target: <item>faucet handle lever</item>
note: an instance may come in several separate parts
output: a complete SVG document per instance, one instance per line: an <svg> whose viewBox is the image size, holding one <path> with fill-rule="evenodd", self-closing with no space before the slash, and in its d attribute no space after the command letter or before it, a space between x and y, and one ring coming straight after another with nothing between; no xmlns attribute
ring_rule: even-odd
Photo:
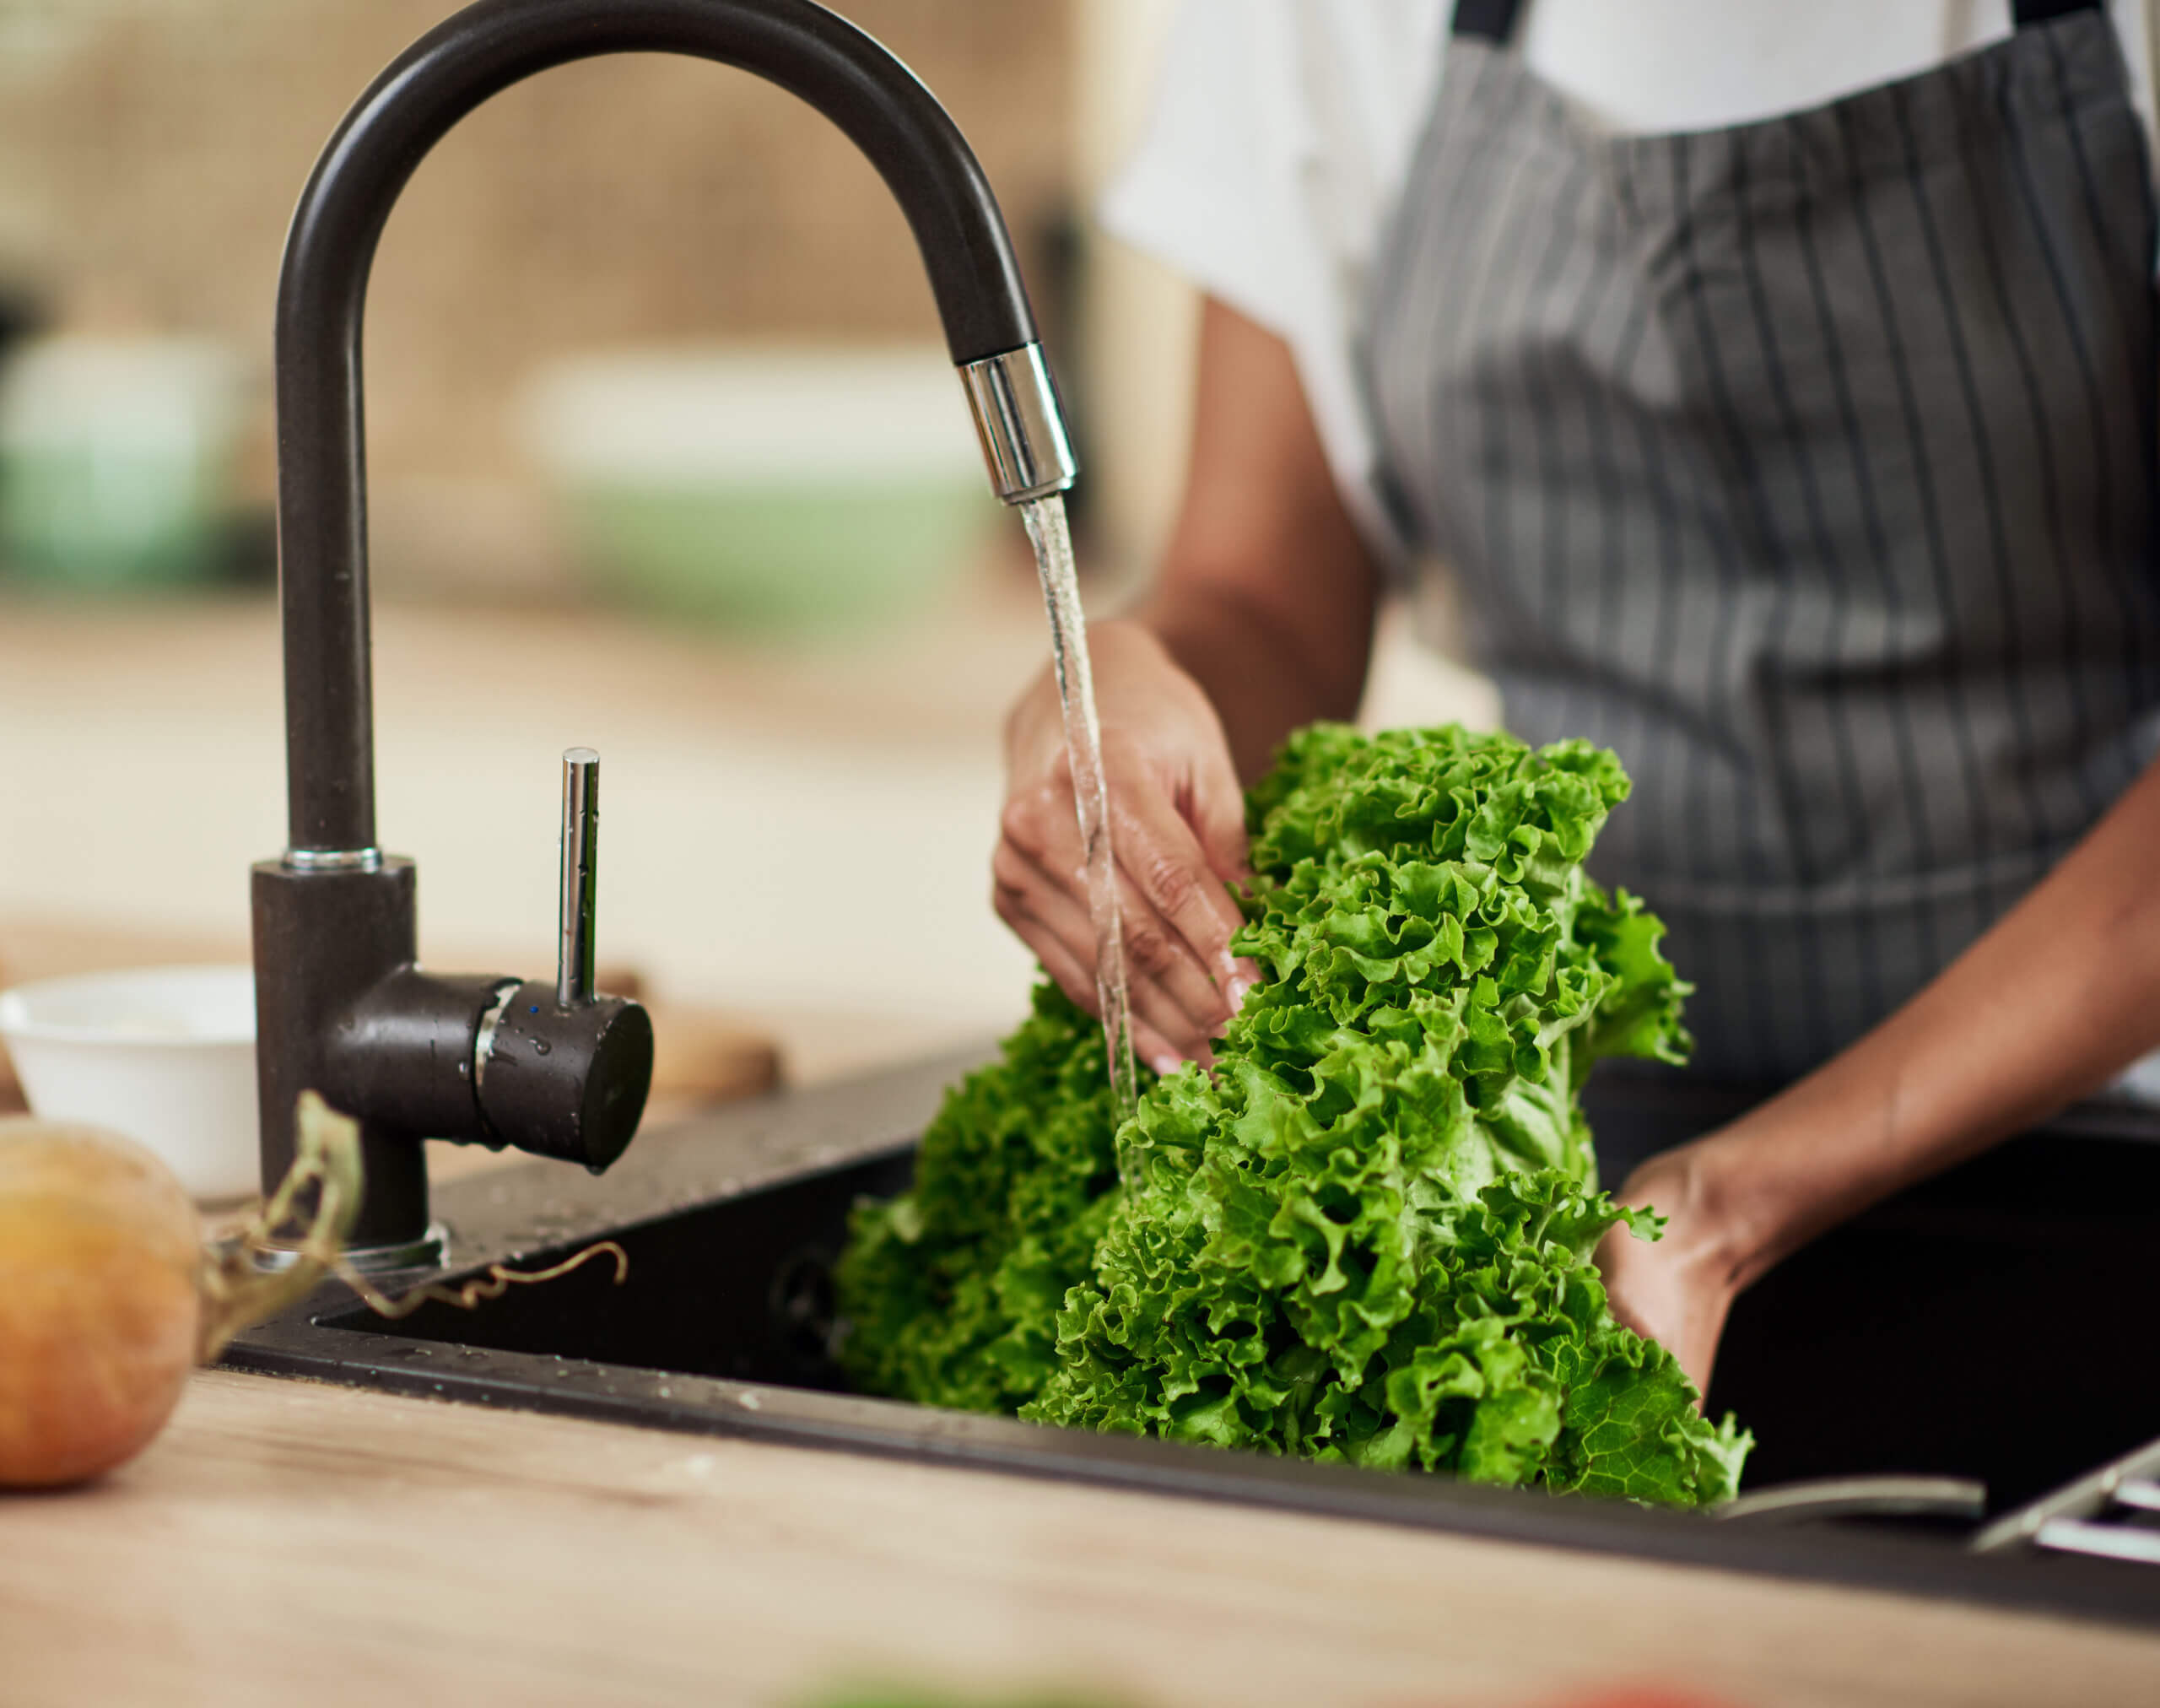
<svg viewBox="0 0 2160 1708"><path fill-rule="evenodd" d="M573 747L564 752L559 954L556 1001L565 1009L586 1005L594 999L594 929L597 895L597 846L598 813L599 754L589 747Z"/></svg>

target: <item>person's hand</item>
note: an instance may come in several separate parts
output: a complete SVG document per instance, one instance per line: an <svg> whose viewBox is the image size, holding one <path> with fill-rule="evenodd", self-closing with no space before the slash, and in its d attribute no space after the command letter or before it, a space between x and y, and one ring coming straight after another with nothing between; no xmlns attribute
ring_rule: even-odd
<svg viewBox="0 0 2160 1708"><path fill-rule="evenodd" d="M1243 919L1225 886L1245 878L1244 799L1222 726L1205 693L1144 627L1110 621L1088 629L1120 894L1137 1053L1158 1072L1172 1072L1183 1058L1210 1064L1209 1046L1258 975L1251 964L1234 959L1228 943ZM1075 1003L1096 1013L1095 949L1072 775L1055 678L1046 673L1017 705L1007 724L1007 796L993 865L995 908Z"/></svg>
<svg viewBox="0 0 2160 1708"><path fill-rule="evenodd" d="M1638 1238L1623 1224L1607 1233L1596 1254L1613 1314L1627 1328L1666 1348L1702 1395L1707 1393L1722 1331L1736 1293L1732 1230L1704 1186L1700 1142L1652 1158L1633 1172L1615 1197L1633 1208L1651 1208L1669 1219L1660 1240Z"/></svg>

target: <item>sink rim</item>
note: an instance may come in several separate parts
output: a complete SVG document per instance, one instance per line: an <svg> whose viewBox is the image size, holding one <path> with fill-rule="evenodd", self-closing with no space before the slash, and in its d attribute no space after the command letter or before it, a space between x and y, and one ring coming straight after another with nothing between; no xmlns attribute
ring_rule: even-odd
<svg viewBox="0 0 2160 1708"><path fill-rule="evenodd" d="M1759 1530L1622 1502L1280 1458L1134 1436L1108 1435L880 1398L422 1339L386 1329L343 1328L323 1320L360 1307L349 1289L330 1281L300 1305L235 1338L219 1362L237 1370L701 1435L881 1457L1601 1554L1984 1604L2151 1630L2160 1629L2160 1596L2152 1570L2090 1559L1974 1555L1956 1546L1887 1534L1802 1529ZM605 1179L538 1160L445 1183L435 1206L453 1232L451 1265L397 1278L400 1285L559 1251L680 1213L905 1152L953 1078L990 1057L990 1046L978 1046L809 1090L782 1090L642 1136Z"/></svg>

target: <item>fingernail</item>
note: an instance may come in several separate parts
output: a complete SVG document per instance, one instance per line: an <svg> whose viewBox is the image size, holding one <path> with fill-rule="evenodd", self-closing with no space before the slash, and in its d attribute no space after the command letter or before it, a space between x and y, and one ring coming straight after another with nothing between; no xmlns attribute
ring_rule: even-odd
<svg viewBox="0 0 2160 1708"><path fill-rule="evenodd" d="M1240 976L1233 978L1228 983L1226 992L1232 1013L1234 1014L1241 1009L1254 987L1251 981Z"/></svg>
<svg viewBox="0 0 2160 1708"><path fill-rule="evenodd" d="M1165 1052L1153 1058L1150 1062L1150 1066L1158 1077L1169 1077L1174 1074L1182 1065L1180 1059L1174 1054Z"/></svg>

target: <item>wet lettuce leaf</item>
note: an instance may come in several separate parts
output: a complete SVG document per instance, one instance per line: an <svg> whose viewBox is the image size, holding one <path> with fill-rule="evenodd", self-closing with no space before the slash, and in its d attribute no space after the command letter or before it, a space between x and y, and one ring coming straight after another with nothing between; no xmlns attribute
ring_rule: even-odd
<svg viewBox="0 0 2160 1708"><path fill-rule="evenodd" d="M1297 733L1249 800L1254 876L1238 947L1267 974L1220 1042L1213 1076L1189 1068L1146 1088L1136 1119L1113 1135L1099 1028L1046 984L998 1062L956 1087L926 1138L914 1192L888 1204L861 1206L839 1278L851 1376L870 1391L1084 1427L1688 1505L1730 1496L1751 1440L1731 1422L1710 1425L1671 1356L1612 1319L1591 1252L1614 1224L1655 1238L1658 1219L1600 1193L1579 1094L1596 1058L1611 1054L1684 1060L1683 983L1657 949L1662 927L1630 895L1605 893L1581 868L1596 834L1629 785L1612 754L1580 742L1540 749L1454 727L1374 735L1323 723ZM1118 1147L1133 1185L1118 1186Z"/></svg>
<svg viewBox="0 0 2160 1708"><path fill-rule="evenodd" d="M1117 1201L1111 1101L1101 1027L1046 980L1034 991L1033 1013L1003 1044L1000 1059L951 1089L921 1142L914 1190L893 1201L858 1204L835 1280L848 1330L842 1360L859 1388L932 1404L980 1411L1012 1411L1037 1395L1056 1366L1056 1316L1068 1290L1085 1276ZM1142 1068L1142 1089L1154 1081Z"/></svg>

